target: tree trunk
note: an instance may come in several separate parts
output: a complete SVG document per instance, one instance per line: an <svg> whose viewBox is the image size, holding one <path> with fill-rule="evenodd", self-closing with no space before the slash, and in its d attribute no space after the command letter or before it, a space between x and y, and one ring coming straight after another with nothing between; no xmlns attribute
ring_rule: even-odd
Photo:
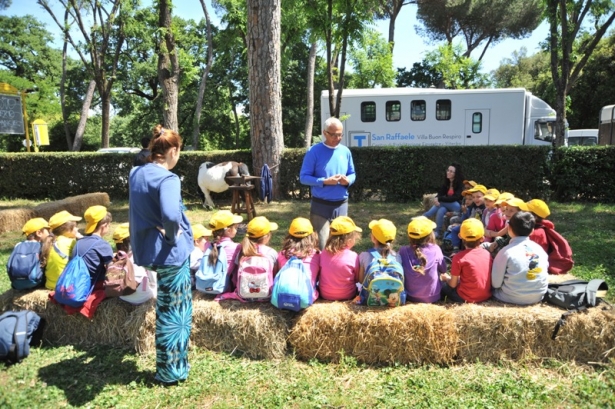
<svg viewBox="0 0 615 409"><path fill-rule="evenodd" d="M79 122L76 131L74 141L72 147L72 151L78 152L81 148L83 140L83 137L87 120L89 111L93 97L96 87L96 80L91 80L88 87L83 103Z"/></svg>
<svg viewBox="0 0 615 409"><path fill-rule="evenodd" d="M268 164L272 170L273 186L273 197L279 200L280 167L283 145L281 99L281 59L280 46L281 24L281 0L248 0L248 17L247 24L250 114L251 139L254 171L258 173L264 164Z"/></svg>
<svg viewBox="0 0 615 409"><path fill-rule="evenodd" d="M329 92L329 116L335 116L335 112L336 112L334 91L335 89L333 75L334 65L332 59L332 44L333 40L332 36L333 26L333 13L332 8L333 0L327 0L327 22L325 25L326 57L327 61L328 88Z"/></svg>
<svg viewBox="0 0 615 409"><path fill-rule="evenodd" d="M208 60L201 79L195 112L193 131L193 150L199 150L200 134L200 121L204 94L206 86L206 80L213 63L213 42L211 30L211 24L207 8L204 0L200 0L206 20L208 49Z"/></svg>
<svg viewBox="0 0 615 409"><path fill-rule="evenodd" d="M110 118L111 96L110 86L101 93L102 119L102 148L109 148L109 140Z"/></svg>
<svg viewBox="0 0 615 409"><path fill-rule="evenodd" d="M66 35L64 35L63 47L62 52L62 73L59 90L60 94L61 107L64 130L67 143L67 147L69 151L72 150L73 142L73 137L72 139L69 123L69 115L67 111L66 104L66 93L65 89L66 79L67 74L66 71L67 49L68 45L68 39ZM65 26L68 26L68 18L69 14L67 9L64 15L64 22Z"/></svg>
<svg viewBox="0 0 615 409"><path fill-rule="evenodd" d="M180 71L178 57L178 51L175 46L175 40L172 31L171 23L172 21L170 0L160 0L159 5L159 27L163 32L163 36L159 43L158 76L163 95L163 126L174 131L178 131L178 93L179 73Z"/></svg>
<svg viewBox="0 0 615 409"><path fill-rule="evenodd" d="M237 110L237 106L234 100L233 99L233 91L230 81L228 86L231 106L232 106L232 112L234 117L235 123L235 148L238 149L239 145L240 129L239 116Z"/></svg>
<svg viewBox="0 0 615 409"><path fill-rule="evenodd" d="M305 129L305 142L304 146L307 148L311 147L314 117L314 78L317 49L317 42L312 42L310 49L307 70L307 102Z"/></svg>

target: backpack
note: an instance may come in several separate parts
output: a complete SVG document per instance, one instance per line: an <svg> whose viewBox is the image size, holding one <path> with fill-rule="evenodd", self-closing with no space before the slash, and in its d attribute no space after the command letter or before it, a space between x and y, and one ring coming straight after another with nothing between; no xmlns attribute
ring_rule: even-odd
<svg viewBox="0 0 615 409"><path fill-rule="evenodd" d="M566 239L553 229L548 228L544 228L549 245L549 249L548 256L549 266L548 270L549 274L566 274L573 268L574 264L572 257L572 250Z"/></svg>
<svg viewBox="0 0 615 409"><path fill-rule="evenodd" d="M269 301L271 295L273 284L273 265L269 257L263 256L250 256L246 257L242 257L239 263L237 275L237 286L235 292L239 299L245 301Z"/></svg>
<svg viewBox="0 0 615 409"><path fill-rule="evenodd" d="M33 241L24 241L17 244L13 250L6 265L7 272L13 289L20 290L31 289L37 287L43 282L44 274L40 264L40 259L41 243Z"/></svg>
<svg viewBox="0 0 615 409"><path fill-rule="evenodd" d="M76 254L66 265L56 284L54 298L58 303L77 308L80 308L85 302L93 291L95 283L92 282L88 268L83 258L83 254L85 254L93 247L95 243L82 254L79 254L77 242L76 247Z"/></svg>
<svg viewBox="0 0 615 409"><path fill-rule="evenodd" d="M565 325L567 317L574 313L583 311L590 307L595 307L601 302L605 302L602 298L606 296L608 289L606 282L600 279L594 279L588 282L581 280L571 280L559 283L554 283L548 284L548 288L543 300L550 304L569 310L569 311L563 314L556 324L551 338L555 340L561 326Z"/></svg>
<svg viewBox="0 0 615 409"><path fill-rule="evenodd" d="M276 307L280 309L285 309L297 312L310 306L313 304L313 297L314 291L311 280L311 270L298 258L293 255L279 271L275 278L271 298L271 303Z"/></svg>
<svg viewBox="0 0 615 409"><path fill-rule="evenodd" d="M105 280L103 284L106 297L115 297L124 296L132 294L136 291L138 285L135 278L133 263L124 251L118 251L113 260L107 268Z"/></svg>
<svg viewBox="0 0 615 409"><path fill-rule="evenodd" d="M21 311L8 311L0 315L0 359L5 360L9 363L17 363L29 355L30 349L30 343L34 344L41 339L44 323L36 313L27 310Z"/></svg>
<svg viewBox="0 0 615 409"><path fill-rule="evenodd" d="M390 256L385 259L373 249L370 253L373 257L366 271L360 295L360 304L370 306L389 306L393 307L405 304L406 296L404 289L404 277L403 268L400 263Z"/></svg>
<svg viewBox="0 0 615 409"><path fill-rule="evenodd" d="M227 257L223 247L225 247L223 243L217 244L218 256L215 265L211 266L208 261L213 245L209 246L204 253L199 269L195 272L195 284L197 290L209 294L222 294L229 291L230 287L230 276L228 273L228 266Z"/></svg>

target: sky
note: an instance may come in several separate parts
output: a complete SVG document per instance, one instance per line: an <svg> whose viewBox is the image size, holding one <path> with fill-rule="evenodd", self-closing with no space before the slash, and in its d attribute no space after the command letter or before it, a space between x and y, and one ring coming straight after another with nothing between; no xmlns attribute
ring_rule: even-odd
<svg viewBox="0 0 615 409"><path fill-rule="evenodd" d="M395 67L410 69L415 62L419 62L425 57L425 53L436 48L437 45L429 44L416 34L415 27L418 23L416 17L417 6L409 4L403 7L396 21L395 42L393 61ZM482 71L488 73L496 69L504 58L510 58L513 52L525 46L530 56L539 50L539 43L546 38L548 31L547 23L543 23L532 34L529 38L517 40L505 40L488 49L482 62ZM46 24L48 29L59 39L59 31L56 25L46 11L33 0L13 0L10 8L1 13L5 15L19 15L31 14ZM199 19L204 18L199 0L174 0L174 14L186 19ZM376 28L388 40L388 19L376 23ZM208 10L214 24L219 24L219 20L211 6L211 2L207 0ZM475 50L472 56L477 59L481 51ZM50 0L51 4L58 3L54 0ZM58 12L57 15L62 19L62 14ZM142 4L152 3L146 0Z"/></svg>

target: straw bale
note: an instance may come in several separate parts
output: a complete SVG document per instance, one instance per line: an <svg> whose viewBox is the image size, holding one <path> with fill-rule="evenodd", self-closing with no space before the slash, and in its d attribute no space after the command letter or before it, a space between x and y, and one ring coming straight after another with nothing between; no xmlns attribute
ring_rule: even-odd
<svg viewBox="0 0 615 409"><path fill-rule="evenodd" d="M2 312L6 311L12 307L12 302L14 297L16 293L16 291L12 289L10 289L0 295L0 312Z"/></svg>
<svg viewBox="0 0 615 409"><path fill-rule="evenodd" d="M450 307L450 311L455 314L459 336L457 355L460 360L471 362L478 359L484 362L497 362L501 360L526 360L552 358L563 360L576 360L580 362L598 361L604 358L604 354L615 347L615 316L608 314L599 307L590 309L585 313L572 314L567 319L566 325L561 328L555 341L550 339L557 322L565 311L547 304L538 304L530 306L515 306L492 301L478 305L467 304Z"/></svg>
<svg viewBox="0 0 615 409"><path fill-rule="evenodd" d="M394 363L411 363L415 364L430 363L437 364L448 363L453 360L458 337L453 316L447 309L440 306L428 304L411 304L401 307L389 309L374 309L356 305L350 302L321 302L316 303L301 315L292 329L289 340L298 357L305 359L315 358L327 361L338 361L342 350L345 356L353 356L359 361L371 364Z"/></svg>
<svg viewBox="0 0 615 409"><path fill-rule="evenodd" d="M116 298L108 299L102 302L97 309L92 321L80 314L69 315L58 305L48 301L49 291L41 289L31 292L17 295L13 300L14 307L18 309L28 309L36 312L47 321L44 333L44 340L53 345L73 345L81 347L89 347L97 345L103 345L133 348L133 343L123 325L133 308L131 305Z"/></svg>
<svg viewBox="0 0 615 409"><path fill-rule="evenodd" d="M99 192L91 193L69 197L62 200L45 203L40 204L34 208L34 211L38 217L42 217L48 220L51 216L60 211L65 210L74 215L78 216L82 216L89 207L96 205L109 206L110 202L109 196L107 193Z"/></svg>
<svg viewBox="0 0 615 409"><path fill-rule="evenodd" d="M295 314L280 310L267 303L241 303L237 301L225 301L219 302L213 301L213 297L195 292L193 300L193 321L191 339L191 344L211 350L232 353L240 353L249 358L258 359L264 358L275 359L284 357L287 350L287 339L290 329L290 321Z"/></svg>
<svg viewBox="0 0 615 409"><path fill-rule="evenodd" d="M133 346L136 351L141 354L149 354L155 352L155 330L156 312L155 310L156 300L152 299L147 302L135 307L124 324L125 331L134 344Z"/></svg>
<svg viewBox="0 0 615 409"><path fill-rule="evenodd" d="M427 211L434 205L437 194L438 193L433 193L429 194L425 194L423 195L423 199L422 201L424 210Z"/></svg>
<svg viewBox="0 0 615 409"><path fill-rule="evenodd" d="M20 231L25 223L30 219L36 217L34 211L30 209L20 208L15 209L10 209L0 210L0 234L11 231Z"/></svg>

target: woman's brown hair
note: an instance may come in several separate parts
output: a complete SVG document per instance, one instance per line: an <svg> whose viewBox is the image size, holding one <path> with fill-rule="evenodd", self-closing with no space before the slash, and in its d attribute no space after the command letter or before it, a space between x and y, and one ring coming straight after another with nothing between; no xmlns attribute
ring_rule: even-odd
<svg viewBox="0 0 615 409"><path fill-rule="evenodd" d="M176 131L164 128L162 125L158 124L153 129L152 134L153 136L149 145L150 155L147 160L151 162L153 161L164 158L166 154L170 149L175 148L180 149L182 144L182 138Z"/></svg>

